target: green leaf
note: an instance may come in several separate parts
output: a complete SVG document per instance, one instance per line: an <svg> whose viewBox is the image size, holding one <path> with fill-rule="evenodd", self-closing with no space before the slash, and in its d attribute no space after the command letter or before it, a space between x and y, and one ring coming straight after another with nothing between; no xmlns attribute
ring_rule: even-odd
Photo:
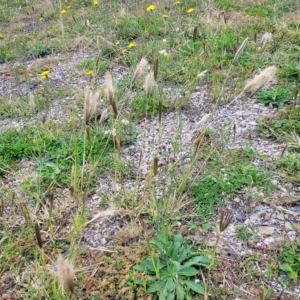
<svg viewBox="0 0 300 300"><path fill-rule="evenodd" d="M167 296L167 300L174 300L175 298L175 293L169 293Z"/></svg>
<svg viewBox="0 0 300 300"><path fill-rule="evenodd" d="M203 266L207 267L209 263L209 258L205 256L197 256L190 259L190 260L185 263L184 263L183 267L186 267L195 265L199 266Z"/></svg>
<svg viewBox="0 0 300 300"><path fill-rule="evenodd" d="M134 280L134 283L138 285L143 285L143 281L139 278L138 278Z"/></svg>
<svg viewBox="0 0 300 300"><path fill-rule="evenodd" d="M154 282L150 284L147 290L148 293L154 293L158 292L161 288L158 283L159 282Z"/></svg>
<svg viewBox="0 0 300 300"><path fill-rule="evenodd" d="M168 280L167 284L167 288L169 292L173 292L175 288L175 284L173 279L172 278Z"/></svg>
<svg viewBox="0 0 300 300"><path fill-rule="evenodd" d="M292 272L293 271L291 267L287 264L282 264L278 266L280 267L279 268L283 271L288 272Z"/></svg>
<svg viewBox="0 0 300 300"><path fill-rule="evenodd" d="M187 281L189 280L185 281L185 283L189 288L195 292L196 292L203 295L205 294L205 291L203 287L200 283L197 283L193 281Z"/></svg>
<svg viewBox="0 0 300 300"><path fill-rule="evenodd" d="M135 270L142 272L146 272L146 267L143 265L136 265L132 268Z"/></svg>
<svg viewBox="0 0 300 300"><path fill-rule="evenodd" d="M186 261L187 255L187 251L185 247L182 247L182 250L178 259L179 263L182 263L185 259Z"/></svg>
<svg viewBox="0 0 300 300"><path fill-rule="evenodd" d="M196 268L190 267L184 267L186 268L181 268L177 273L179 274L177 275L188 276L193 276L198 274L198 270L194 269Z"/></svg>
<svg viewBox="0 0 300 300"><path fill-rule="evenodd" d="M185 291L182 285L178 283L177 286L176 290L177 292L177 299L180 300L184 300L185 295Z"/></svg>

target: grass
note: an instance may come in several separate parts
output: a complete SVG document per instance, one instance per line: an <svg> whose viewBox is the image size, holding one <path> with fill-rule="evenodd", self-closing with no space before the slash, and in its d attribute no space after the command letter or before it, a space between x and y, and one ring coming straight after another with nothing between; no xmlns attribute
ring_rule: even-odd
<svg viewBox="0 0 300 300"><path fill-rule="evenodd" d="M219 253L221 237L234 216L223 212L229 207L236 210L235 198L248 199L251 194L255 205L276 191L274 179L299 185L299 100L297 96L300 75L298 58L300 44L299 11L295 1L265 0L261 3L225 0L206 3L194 0L178 1L94 1L90 0L48 1L0 0L0 81L5 83L0 86L0 219L1 225L0 284L1 295L18 299L174 299L226 299L232 298L269 299L281 297L271 284L274 278L292 292L299 284L299 241L276 249L259 249L256 244L258 237L252 228L235 224L237 239L245 245L253 245L253 253L233 260ZM279 108L273 116L262 118L257 127L261 139L285 143L282 155L271 159L261 156L248 137L247 147L232 148L231 140L237 129L234 124L223 124L221 132L214 132L201 124L187 132L182 128L186 118L196 118L230 106L239 98L247 102L243 88L250 79L271 65L278 67L277 78L257 93L257 102ZM60 254L74 265L76 277L74 290L58 273L57 258ZM178 124L169 134L166 146L165 119L172 112ZM197 112L190 100L194 92L199 92L205 103ZM135 81L136 67L143 57L148 63ZM211 247L206 243L207 236L214 233L218 236L215 245ZM84 240L94 234L98 239L95 246ZM20 127L7 129L6 124L21 123ZM263 34L271 33L271 39L263 43ZM109 245L99 246L102 239L110 241ZM251 208L241 207L242 212L249 213ZM224 208L219 226L216 220ZM265 252L277 259L266 258ZM229 218L224 226L224 215ZM268 271L259 273L256 268Z"/></svg>

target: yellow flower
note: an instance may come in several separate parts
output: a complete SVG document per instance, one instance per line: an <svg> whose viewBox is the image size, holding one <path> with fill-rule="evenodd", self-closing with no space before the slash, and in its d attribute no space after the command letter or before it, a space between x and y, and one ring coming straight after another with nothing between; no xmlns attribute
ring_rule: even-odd
<svg viewBox="0 0 300 300"><path fill-rule="evenodd" d="M66 7L67 10L71 8L70 4L69 6Z"/></svg>
<svg viewBox="0 0 300 300"><path fill-rule="evenodd" d="M187 11L188 14L192 13L194 10L193 8L189 8Z"/></svg>
<svg viewBox="0 0 300 300"><path fill-rule="evenodd" d="M136 44L135 42L131 42L128 46L129 49L133 48L137 45Z"/></svg>
<svg viewBox="0 0 300 300"><path fill-rule="evenodd" d="M44 79L48 79L50 75L50 71L48 70L45 71L40 74L43 80Z"/></svg>
<svg viewBox="0 0 300 300"><path fill-rule="evenodd" d="M127 51L127 49L124 49L120 52L123 54L125 54Z"/></svg>
<svg viewBox="0 0 300 300"><path fill-rule="evenodd" d="M0 35L0 39L4 39L4 37L1 33Z"/></svg>
<svg viewBox="0 0 300 300"><path fill-rule="evenodd" d="M43 17L41 17L40 16L39 21L43 21Z"/></svg>
<svg viewBox="0 0 300 300"><path fill-rule="evenodd" d="M93 70L90 70L85 73L85 74L91 76L89 75L93 75Z"/></svg>
<svg viewBox="0 0 300 300"><path fill-rule="evenodd" d="M180 1L176 1L175 4L176 5L178 5L182 3Z"/></svg>
<svg viewBox="0 0 300 300"><path fill-rule="evenodd" d="M163 14L162 17L166 19L167 17L168 19L168 15L167 14Z"/></svg>
<svg viewBox="0 0 300 300"><path fill-rule="evenodd" d="M96 5L98 5L98 0L93 0L93 4Z"/></svg>
<svg viewBox="0 0 300 300"><path fill-rule="evenodd" d="M155 8L155 6L153 5L151 5L147 7L148 8L145 10L149 12L154 10Z"/></svg>
<svg viewBox="0 0 300 300"><path fill-rule="evenodd" d="M66 12L66 10L64 8L62 11L61 9L61 14L65 14Z"/></svg>
<svg viewBox="0 0 300 300"><path fill-rule="evenodd" d="M120 45L120 43L121 42L117 41L116 40L115 45Z"/></svg>
<svg viewBox="0 0 300 300"><path fill-rule="evenodd" d="M245 18L248 18L251 17L247 14L246 16L245 14Z"/></svg>

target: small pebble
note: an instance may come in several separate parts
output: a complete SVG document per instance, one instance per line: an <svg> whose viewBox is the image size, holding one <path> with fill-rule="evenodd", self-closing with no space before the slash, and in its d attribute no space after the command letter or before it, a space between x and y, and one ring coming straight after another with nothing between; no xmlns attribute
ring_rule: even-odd
<svg viewBox="0 0 300 300"><path fill-rule="evenodd" d="M291 207L292 212L293 211L296 212L300 211L300 206L295 206Z"/></svg>
<svg viewBox="0 0 300 300"><path fill-rule="evenodd" d="M238 214L235 216L235 217L237 221L242 222L243 222L244 219L242 215Z"/></svg>

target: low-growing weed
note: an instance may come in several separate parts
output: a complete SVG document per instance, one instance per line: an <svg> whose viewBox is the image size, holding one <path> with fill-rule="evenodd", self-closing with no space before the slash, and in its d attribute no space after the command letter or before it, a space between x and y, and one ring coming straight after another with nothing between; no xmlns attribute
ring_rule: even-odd
<svg viewBox="0 0 300 300"><path fill-rule="evenodd" d="M266 190L272 189L269 182L267 173L253 164L251 160L255 157L255 152L250 151L251 147L246 150L242 150L237 152L233 151L226 160L230 163L228 165L222 166L217 162L212 163L211 168L215 168L219 170L213 175L206 175L197 183L193 185L192 190L195 198L195 202L198 206L198 211L199 215L202 220L207 220L214 211L216 205L222 203L222 198L230 198L234 196L236 192L243 188L255 186L262 186Z"/></svg>
<svg viewBox="0 0 300 300"><path fill-rule="evenodd" d="M141 278L135 280L135 283L147 287L147 292L158 296L159 299L176 299L180 300L187 299L192 299L192 295L195 294L205 295L205 290L199 279L199 272L200 268L208 268L209 264L209 259L205 256L201 256L199 252L193 252L190 246L184 246L182 235L178 235L174 235L172 239L162 235L158 235L157 238L150 241L151 252L151 257L147 259L140 264L134 266L134 270L143 272L150 276L150 279L146 280Z"/></svg>
<svg viewBox="0 0 300 300"><path fill-rule="evenodd" d="M294 131L296 134L300 134L300 108L295 107L295 108L287 106L288 107L281 109L278 113L271 117L266 117L261 120L257 126L257 130L262 136L275 138L279 140L282 140L285 134L288 134Z"/></svg>
<svg viewBox="0 0 300 300"><path fill-rule="evenodd" d="M290 279L296 281L298 280L298 276L300 273L300 253L299 255L300 249L300 242L299 238L296 242L290 245L284 246L279 256L280 258L281 263L279 266L280 270L281 270L287 273Z"/></svg>
<svg viewBox="0 0 300 300"><path fill-rule="evenodd" d="M293 93L290 90L278 87L279 88L276 88L271 90L267 90L259 92L257 101L265 105L268 105L272 107L282 106L287 103L291 102L293 97Z"/></svg>

